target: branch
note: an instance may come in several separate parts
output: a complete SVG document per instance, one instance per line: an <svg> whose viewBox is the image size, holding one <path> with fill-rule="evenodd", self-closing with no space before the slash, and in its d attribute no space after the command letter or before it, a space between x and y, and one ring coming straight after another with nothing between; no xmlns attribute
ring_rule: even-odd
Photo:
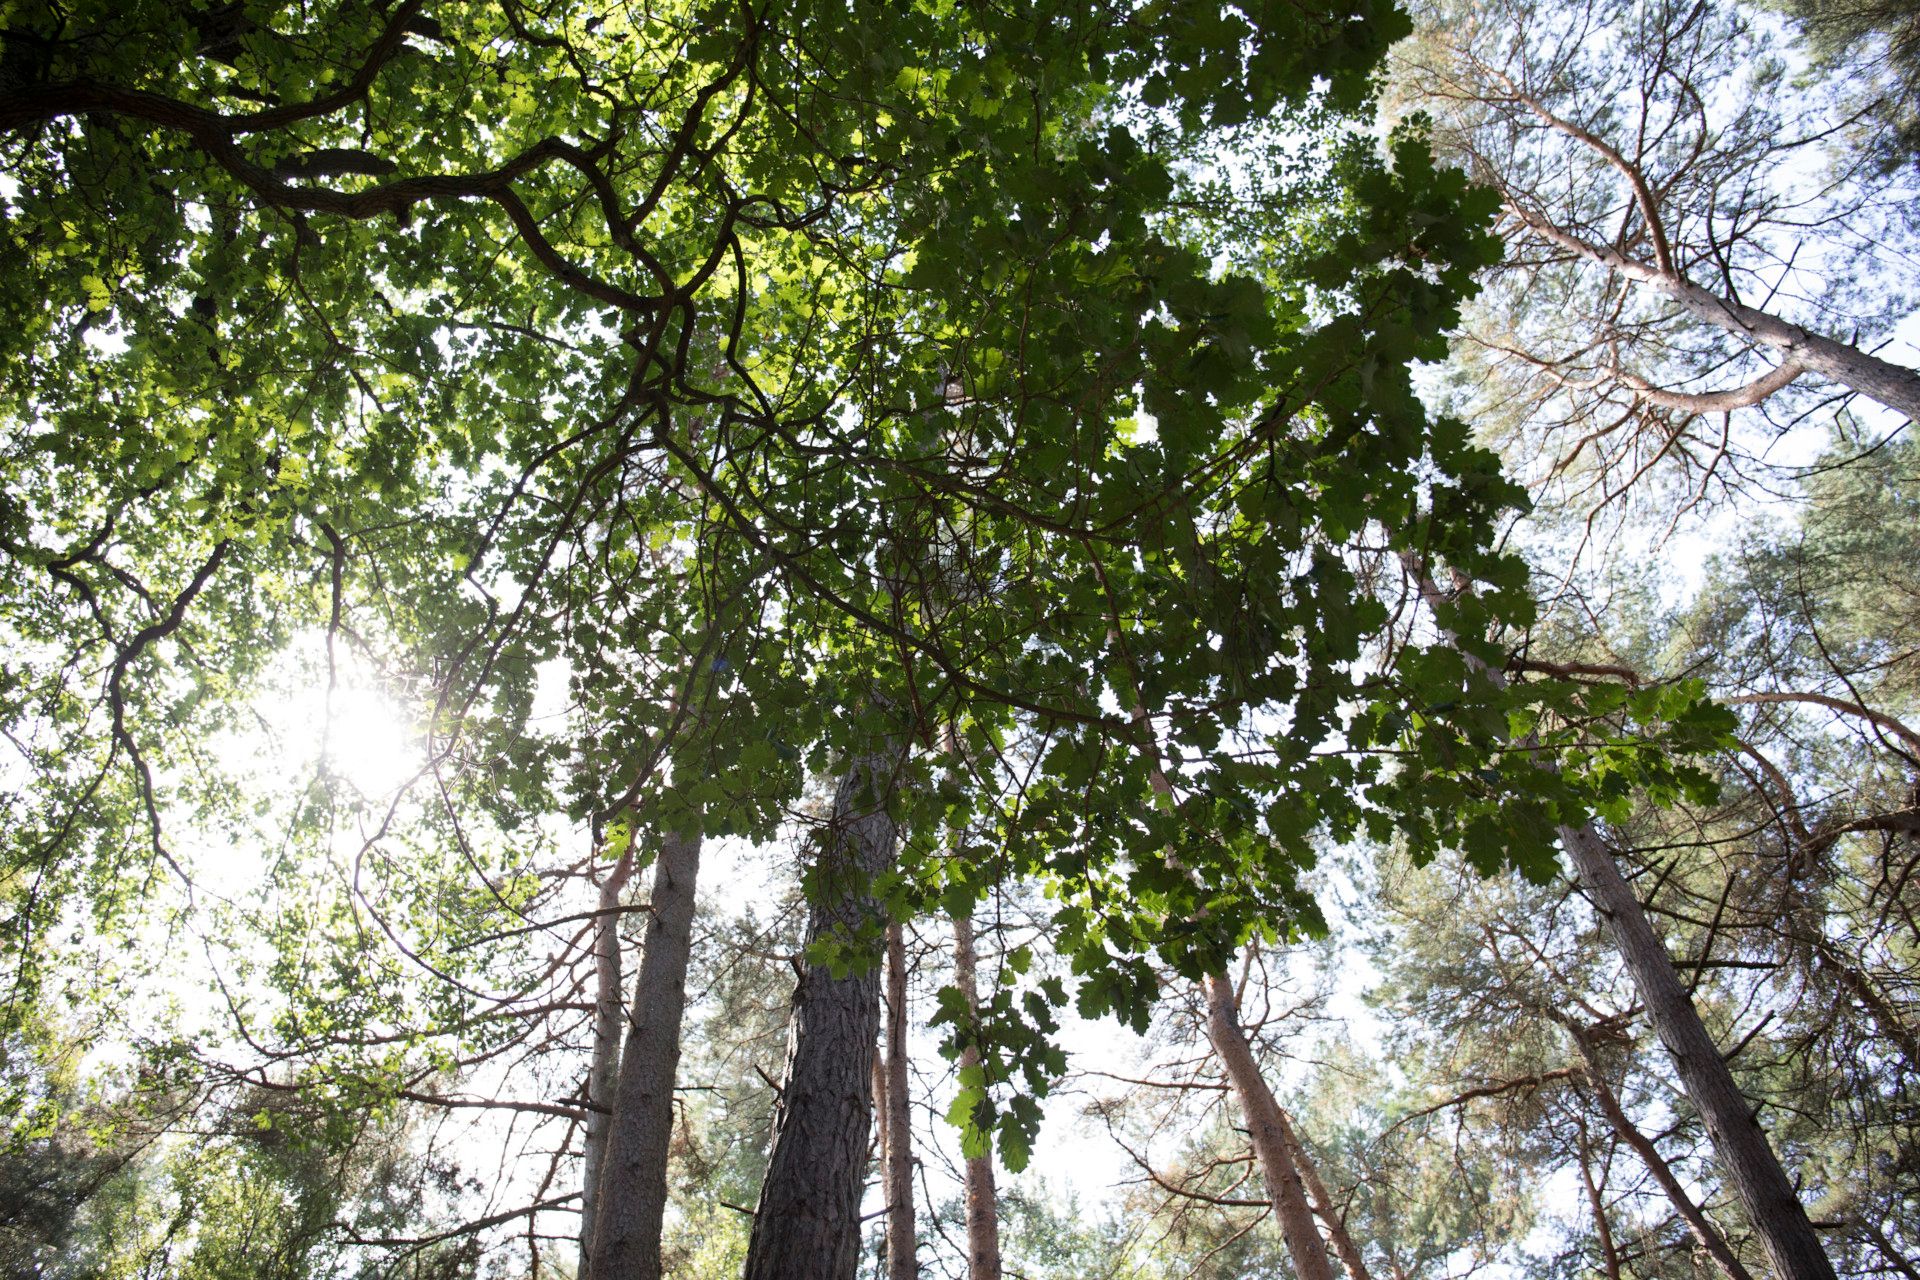
<svg viewBox="0 0 1920 1280"><path fill-rule="evenodd" d="M1525 93L1504 73L1487 68L1506 90L1510 99L1521 104L1554 129L1594 150L1627 179L1646 224L1657 267L1666 276L1677 276L1666 232L1656 199L1640 169L1609 143L1580 126L1555 114L1537 99Z"/></svg>
<svg viewBox="0 0 1920 1280"><path fill-rule="evenodd" d="M1564 1067L1543 1072L1536 1075L1494 1082L1472 1088L1439 1102L1412 1112L1395 1122L1395 1128L1417 1119L1481 1098L1492 1097L1519 1090L1539 1088L1553 1081L1584 1075L1582 1067Z"/></svg>
<svg viewBox="0 0 1920 1280"><path fill-rule="evenodd" d="M1720 700L1729 705L1808 703L1823 706L1841 713L1864 719L1895 734L1916 751L1920 753L1920 734L1893 716L1874 710L1856 702L1820 693L1780 692L1763 692L1727 697Z"/></svg>
<svg viewBox="0 0 1920 1280"><path fill-rule="evenodd" d="M252 161L236 139L261 127L259 121L275 113L231 117L155 93L80 80L24 94L0 95L0 132L14 131L55 117L99 114L123 116L186 135L198 149L268 206L299 213L321 213L361 221L389 213L404 222L417 202L484 199L501 207L532 254L548 272L574 290L621 311L655 313L663 300L642 296L595 277L565 259L539 229L538 222L511 184L555 159L567 163L593 180L599 176L595 163L608 143L589 151L555 137L545 138L495 169L467 174L412 176L356 192L288 184L275 170ZM643 254L643 261L658 281L664 268Z"/></svg>
<svg viewBox="0 0 1920 1280"><path fill-rule="evenodd" d="M1617 678L1632 687L1640 687L1645 681L1638 673L1624 666L1578 662L1558 663L1537 659L1514 657L1508 664L1509 670L1547 674L1563 680L1579 677Z"/></svg>
<svg viewBox="0 0 1920 1280"><path fill-rule="evenodd" d="M361 1237L346 1227L345 1235L349 1243L363 1247L405 1247L415 1251L430 1245L461 1236L473 1234L508 1222L562 1206L580 1198L580 1192L570 1192L517 1209L501 1212L458 1227L423 1237Z"/></svg>
<svg viewBox="0 0 1920 1280"><path fill-rule="evenodd" d="M1660 389L1635 375L1619 370L1613 371L1616 379L1634 391L1640 399L1656 407L1691 413L1720 413L1754 406L1793 382L1807 370L1800 364L1789 359L1742 387L1707 393L1683 393Z"/></svg>

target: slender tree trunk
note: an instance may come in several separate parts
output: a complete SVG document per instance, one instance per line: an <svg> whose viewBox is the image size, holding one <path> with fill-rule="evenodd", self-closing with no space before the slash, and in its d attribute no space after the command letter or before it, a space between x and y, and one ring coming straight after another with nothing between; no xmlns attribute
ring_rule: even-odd
<svg viewBox="0 0 1920 1280"><path fill-rule="evenodd" d="M650 912L632 1002L599 1187L600 1193L592 1250L591 1280L656 1280L661 1275L660 1240L667 1195L667 1163L673 1125L673 1092L679 1055L701 843L699 835L664 832L654 866Z"/></svg>
<svg viewBox="0 0 1920 1280"><path fill-rule="evenodd" d="M1605 1117L1623 1141L1632 1148L1666 1194L1697 1241L1730 1280L1754 1280L1750 1274L1733 1253L1723 1236L1690 1197L1652 1141L1632 1123L1602 1073L1598 1059L1584 1031L1568 1020L1565 1024L1581 1055L1586 1068L1585 1074Z"/></svg>
<svg viewBox="0 0 1920 1280"><path fill-rule="evenodd" d="M1562 827L1559 832L1582 885L1586 888L1625 961L1651 1023L1668 1052L1691 1101L1701 1115L1725 1173L1777 1273L1784 1280L1834 1280L1835 1273L1798 1196L1696 1010L1665 949L1594 826L1589 823L1581 828Z"/></svg>
<svg viewBox="0 0 1920 1280"><path fill-rule="evenodd" d="M1001 1262L995 1176L990 1153L966 1158L964 1174L965 1180L968 1280L1001 1280ZM977 960L973 921L969 915L954 916L955 952L955 981L970 1012L978 1011ZM960 1065L963 1070L980 1066L979 1048L970 1045L961 1052Z"/></svg>
<svg viewBox="0 0 1920 1280"><path fill-rule="evenodd" d="M1372 1280L1371 1274L1358 1247L1347 1230L1344 1220L1337 1212L1310 1154L1305 1147L1297 1128L1284 1110L1277 1108L1282 1133L1293 1156L1314 1212L1321 1218L1334 1251L1352 1280Z"/></svg>
<svg viewBox="0 0 1920 1280"><path fill-rule="evenodd" d="M1203 983L1209 1011L1209 1036L1221 1060L1241 1107L1298 1280L1335 1280L1289 1147L1284 1116L1264 1079L1241 1026L1233 984L1225 974L1213 974Z"/></svg>
<svg viewBox="0 0 1920 1280"><path fill-rule="evenodd" d="M1599 1188L1594 1179L1591 1168L1591 1152L1585 1119L1578 1119L1579 1145L1578 1157L1582 1180L1595 1226L1604 1266L1608 1280L1620 1280L1621 1267L1611 1228Z"/></svg>
<svg viewBox="0 0 1920 1280"><path fill-rule="evenodd" d="M882 1190L887 1190L886 1171L890 1169L890 1122L888 1063L885 1044L881 1043L874 1053L871 1072L873 1106L872 1157L881 1172ZM879 1246L879 1266L884 1267L890 1240L889 1233L883 1233ZM882 1036L884 1042L885 1030L883 1026Z"/></svg>
<svg viewBox="0 0 1920 1280"><path fill-rule="evenodd" d="M886 1120L887 1112L887 1081L885 1055L883 1049L877 1049L873 1058L871 1072L871 1084L875 1121L872 1136L873 1155L882 1170L887 1167L887 1151L888 1133Z"/></svg>
<svg viewBox="0 0 1920 1280"><path fill-rule="evenodd" d="M591 1256L605 1148L620 1060L620 1038L623 1004L619 906L632 868L632 852L630 843L600 886L598 900L600 915L595 924L596 989L592 1054L587 1083L588 1116L583 1153L578 1275L584 1279L591 1274Z"/></svg>
<svg viewBox="0 0 1920 1280"><path fill-rule="evenodd" d="M887 1251L889 1280L914 1280L918 1275L915 1216L913 1198L913 1156L911 1138L906 1006L906 969L903 925L892 923L887 927L885 989L886 1019L886 1067L884 1177L887 1208Z"/></svg>
<svg viewBox="0 0 1920 1280"><path fill-rule="evenodd" d="M1241 1025L1233 983L1223 972L1207 976L1203 985L1209 1012L1209 1036L1238 1097L1282 1232L1294 1264L1296 1280L1335 1280L1289 1149L1283 1113L1260 1072ZM1158 748L1149 735L1146 748L1151 786L1160 803L1172 804L1173 790L1161 763ZM1136 722L1146 721L1148 714L1144 703L1136 701L1133 713ZM1178 868L1180 863L1169 850L1168 865Z"/></svg>
<svg viewBox="0 0 1920 1280"><path fill-rule="evenodd" d="M1701 1115L1722 1167L1780 1280L1837 1280L1832 1266L1791 1183L1698 1014L1665 949L1593 823L1556 828L1578 880L1593 903L1632 977L1649 1021L1668 1052L1690 1100ZM1446 602L1426 570L1403 552L1403 558L1430 607ZM1505 676L1464 653L1468 664L1504 688Z"/></svg>
<svg viewBox="0 0 1920 1280"><path fill-rule="evenodd" d="M794 996L783 1085L775 1108L772 1148L750 1239L744 1280L851 1280L857 1263L860 1231L859 1207L868 1157L871 1079L879 1021L879 973L874 966L836 978L829 967L806 965ZM806 942L870 931L884 912L871 890L871 878L893 864L897 826L885 810L897 756L876 754L853 762L837 788L830 827L812 877Z"/></svg>

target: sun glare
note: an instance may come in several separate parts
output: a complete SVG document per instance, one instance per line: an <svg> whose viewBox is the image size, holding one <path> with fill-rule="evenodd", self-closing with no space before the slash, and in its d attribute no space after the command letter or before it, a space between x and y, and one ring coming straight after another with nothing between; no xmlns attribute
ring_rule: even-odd
<svg viewBox="0 0 1920 1280"><path fill-rule="evenodd" d="M421 764L421 738L404 709L363 661L337 653L330 680L322 642L318 637L289 651L284 678L256 703L266 740L253 746L259 764L281 777L311 777L321 774L345 783L369 800L386 799L415 775Z"/></svg>
<svg viewBox="0 0 1920 1280"><path fill-rule="evenodd" d="M419 741L397 707L377 690L361 686L336 687L329 702L325 689L319 690L314 710L327 768L370 798L388 795L412 777L420 765Z"/></svg>

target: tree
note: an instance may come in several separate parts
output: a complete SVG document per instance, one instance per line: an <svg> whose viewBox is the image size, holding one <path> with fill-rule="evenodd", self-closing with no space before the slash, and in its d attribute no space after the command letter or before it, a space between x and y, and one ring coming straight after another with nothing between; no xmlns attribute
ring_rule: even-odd
<svg viewBox="0 0 1920 1280"><path fill-rule="evenodd" d="M1000 1280L1002 1269L998 1196L991 1156L984 1151L966 1155L964 1185L968 1280ZM978 1018L980 1002L977 975L978 956L973 916L963 913L953 917L954 945L954 986L967 1017ZM978 1071L981 1063L978 1047L968 1046L957 1057L960 1071Z"/></svg>
<svg viewBox="0 0 1920 1280"><path fill-rule="evenodd" d="M1236 1093L1258 1155L1268 1191L1288 1245L1295 1271L1304 1280L1332 1280L1333 1274L1325 1245L1315 1224L1287 1121L1263 1076L1241 1029L1236 994L1230 980L1216 973L1207 979L1205 989L1209 1012L1209 1036Z"/></svg>
<svg viewBox="0 0 1920 1280"><path fill-rule="evenodd" d="M844 961L838 966L813 963L803 974L794 998L787 1061L776 1105L768 1169L756 1210L745 1274L752 1279L792 1273L851 1278L859 1242L859 1204L867 1165L880 978L872 965L853 973ZM810 869L814 883L806 943L833 942L836 930L852 934L879 929L880 906L870 892L843 886L869 884L892 863L897 830L885 810L897 762L876 754L855 762L838 785L821 856Z"/></svg>
<svg viewBox="0 0 1920 1280"><path fill-rule="evenodd" d="M673 1130L673 1095L679 1056L700 849L698 837L671 831L664 834L654 860L655 871L642 964L636 977L616 1084L609 1099L611 1113L591 1230L591 1275L648 1277L660 1275L659 1249L667 1199L668 1148ZM589 1163L582 1178L597 1176ZM583 1156L590 1162L594 1154L590 1146Z"/></svg>
<svg viewBox="0 0 1920 1280"><path fill-rule="evenodd" d="M1638 898L1620 871L1613 852L1596 821L1558 823L1556 831L1578 881L1606 925L1632 977L1647 1018L1662 1041L1706 1127L1722 1165L1777 1270L1786 1275L1816 1280L1833 1275L1833 1266L1819 1243L1797 1192L1739 1090L1658 935L1653 930ZM1457 635L1452 626L1458 596L1471 594L1471 581L1456 573L1456 596L1443 596L1422 566L1415 566L1421 594L1447 636ZM1466 660L1476 675L1499 688L1506 684L1505 675L1471 654ZM1708 794L1707 788L1696 785L1696 794Z"/></svg>
<svg viewBox="0 0 1920 1280"><path fill-rule="evenodd" d="M528 1266L540 1267L544 1218L574 1210L576 1135L602 1139L590 1254L597 1266L650 1268L699 840L781 834L814 776L838 781L805 875L809 921L775 1133L746 1266L851 1270L865 1161L879 950L888 920L968 912L1001 881L1043 879L1074 979L946 1002L952 1053L978 1055L958 1103L969 1153L1021 1163L1061 1054L1047 1039L1054 1006L1146 1019L1159 965L1204 980L1252 938L1319 927L1300 875L1319 841L1402 830L1420 851L1466 843L1482 866L1543 870L1544 830L1587 814L1597 795L1572 768L1550 802L1505 726L1549 696L1537 682L1488 698L1450 647L1396 628L1401 555L1433 555L1491 587L1449 619L1463 637L1526 623L1533 606L1497 526L1520 496L1460 424L1424 413L1407 366L1435 356L1490 251L1487 199L1407 136L1379 155L1366 131L1370 72L1403 21L1368 4L1157 5L1116 22L1107 8L674 4L646 13L341 3L209 11L96 3L10 18L0 124L8 152L5 366L28 388L7 422L4 625L27 659L4 693L29 774L6 855L16 986L30 1003L58 959L47 932L85 912L131 939L147 921L130 881L175 877L162 919L192 920L207 871L177 840L183 808L248 832L247 789L204 753L302 636L331 692L355 655L408 691L423 728L419 771L387 797L351 796L329 755L280 795L274 901L255 918L270 957L233 945L225 1043L189 1056L218 1079L315 1099L344 1116L400 1105L525 1120L504 1207L429 1235L441 1246L524 1224ZM659 860L628 1044L603 1130L591 1057L606 957L597 866L621 823ZM560 671L567 713L551 733L533 715L541 671ZM1249 158L1256 200L1203 167L1229 152ZM1671 780L1654 746L1617 769ZM1685 691L1657 707L1690 745Z"/></svg>
<svg viewBox="0 0 1920 1280"><path fill-rule="evenodd" d="M1849 91L1869 103L1875 129L1864 138L1888 169L1911 160L1920 152L1920 104L1916 99L1916 86L1920 81L1920 10L1910 0L1774 0L1772 6L1792 16L1822 75L1846 82Z"/></svg>
<svg viewBox="0 0 1920 1280"><path fill-rule="evenodd" d="M1677 0L1534 3L1497 6L1427 6L1420 35L1397 56L1404 108L1431 113L1436 143L1501 192L1508 260L1467 322L1472 418L1483 423L1507 422L1529 442L1514 452L1517 465L1536 451L1534 488L1560 478L1597 510L1649 474L1697 500L1765 476L1765 446L1824 396L1860 394L1910 418L1920 413L1920 377L1876 348L1911 305L1911 277L1901 256L1907 240L1905 179L1880 173L1850 141L1864 111L1817 85L1789 91L1784 53L1764 19L1737 6ZM1814 380L1833 390L1803 391Z"/></svg>

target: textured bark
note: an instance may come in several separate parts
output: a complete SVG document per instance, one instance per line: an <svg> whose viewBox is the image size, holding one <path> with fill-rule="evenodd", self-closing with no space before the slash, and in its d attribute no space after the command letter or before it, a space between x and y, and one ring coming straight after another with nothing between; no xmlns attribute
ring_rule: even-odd
<svg viewBox="0 0 1920 1280"><path fill-rule="evenodd" d="M871 1072L871 1085L874 1115L873 1119L872 1146L874 1157L880 1167L885 1170L888 1161L887 1096L887 1078L884 1050L876 1050L873 1058Z"/></svg>
<svg viewBox="0 0 1920 1280"><path fill-rule="evenodd" d="M879 1024L879 974L876 966L836 979L827 967L805 966L794 997L783 1083L775 1111L772 1147L750 1241L744 1280L851 1280L859 1256L859 1202L868 1158L871 1077ZM885 808L896 756L871 756L855 761L839 784L810 899L807 942L872 928L883 913L870 888L871 877L892 866L897 828Z"/></svg>
<svg viewBox="0 0 1920 1280"><path fill-rule="evenodd" d="M1284 1116L1261 1074L1240 1022L1232 981L1223 974L1214 974L1205 979L1209 1034L1241 1107L1298 1280L1335 1280L1290 1150Z"/></svg>
<svg viewBox="0 0 1920 1280"><path fill-rule="evenodd" d="M968 1273L969 1280L1001 1280L1001 1261L995 1178L991 1155L984 1154L967 1158L964 1171L965 1183ZM977 960L973 922L970 916L955 916L955 982L971 1012L978 1010ZM959 1062L962 1069L980 1066L980 1050L970 1045L962 1051Z"/></svg>
<svg viewBox="0 0 1920 1280"><path fill-rule="evenodd" d="M1284 1109L1277 1109L1283 1135L1293 1156L1314 1212L1320 1217L1335 1253L1352 1280L1372 1280L1371 1274L1358 1247L1347 1230L1344 1219L1337 1212L1312 1158Z"/></svg>
<svg viewBox="0 0 1920 1280"><path fill-rule="evenodd" d="M1669 956L1593 823L1556 828L1579 882L1597 910L1636 987L1650 1024L1667 1050L1690 1100L1700 1113L1722 1169L1780 1280L1836 1280L1835 1272L1788 1177L1703 1023ZM1446 601L1423 567L1404 554L1403 561L1430 607ZM1464 654L1469 665L1504 687L1505 675Z"/></svg>
<svg viewBox="0 0 1920 1280"><path fill-rule="evenodd" d="M1777 1274L1785 1280L1834 1280L1835 1273L1798 1196L1696 1010L1665 949L1597 831L1590 823L1581 828L1561 827L1560 834L1581 884L1587 890L1623 957L1638 990L1648 1018L1672 1060L1689 1097L1701 1115L1724 1172Z"/></svg>
<svg viewBox="0 0 1920 1280"><path fill-rule="evenodd" d="M592 1249L591 1280L654 1280L661 1275L660 1239L667 1196L666 1176L673 1121L673 1092L679 1055L701 838L670 833L663 835L655 861L649 919L633 995L599 1188L600 1197Z"/></svg>
<svg viewBox="0 0 1920 1280"><path fill-rule="evenodd" d="M885 1086L883 1115L886 1137L883 1162L886 1203L887 1268L889 1280L915 1280L918 1274L912 1174L913 1160L910 1125L910 1103L906 1038L906 978L904 929L895 922L887 927L885 986L886 1021Z"/></svg>
<svg viewBox="0 0 1920 1280"><path fill-rule="evenodd" d="M1631 1122L1603 1075L1595 1052L1585 1033L1569 1022L1568 1028L1586 1066L1586 1077L1607 1120L1622 1140L1633 1149L1665 1193L1695 1238L1730 1280L1754 1280L1732 1252L1724 1237L1692 1200L1652 1141Z"/></svg>
<svg viewBox="0 0 1920 1280"><path fill-rule="evenodd" d="M630 844L600 887L595 940L596 986L593 1045L586 1096L591 1107L587 1122L583 1156L578 1274L583 1280L591 1274L591 1248L600 1199L599 1189L620 1059L620 1037L623 1008L622 973L618 909L631 871L632 853Z"/></svg>

